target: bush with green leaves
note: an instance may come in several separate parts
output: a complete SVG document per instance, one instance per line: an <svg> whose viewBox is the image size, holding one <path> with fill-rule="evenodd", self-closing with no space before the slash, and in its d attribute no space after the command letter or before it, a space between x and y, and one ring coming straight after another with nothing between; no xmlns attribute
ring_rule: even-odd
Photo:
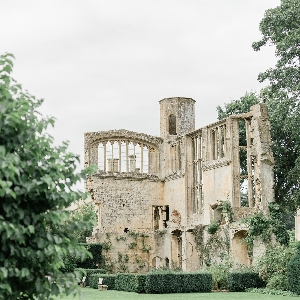
<svg viewBox="0 0 300 300"><path fill-rule="evenodd" d="M266 287L270 289L277 290L283 290L283 291L288 289L288 283L287 276L282 274L276 274L271 277L270 278L267 283Z"/></svg>
<svg viewBox="0 0 300 300"><path fill-rule="evenodd" d="M220 227L219 223L215 221L211 222L206 228L207 232L210 234L215 234L218 230Z"/></svg>
<svg viewBox="0 0 300 300"><path fill-rule="evenodd" d="M260 288L264 286L264 281L260 278L258 273L250 271L233 271L235 272L230 272L228 275L228 289L233 292L243 292L248 288Z"/></svg>
<svg viewBox="0 0 300 300"><path fill-rule="evenodd" d="M160 294L169 293L179 293L202 292L210 292L212 288L212 275L208 273L178 273L170 271L169 272L165 271L165 272L148 273L146 279L145 285L145 289L146 293L156 293Z"/></svg>
<svg viewBox="0 0 300 300"><path fill-rule="evenodd" d="M289 290L299 295L300 295L300 243L299 241L296 245L296 250L297 248L295 255L292 257L287 266L287 270L288 286Z"/></svg>
<svg viewBox="0 0 300 300"><path fill-rule="evenodd" d="M63 273L74 272L77 267L78 258L74 255L73 255L68 254L63 257L63 267L61 267L61 270Z"/></svg>
<svg viewBox="0 0 300 300"><path fill-rule="evenodd" d="M96 222L97 220L97 216L95 210L95 206L92 202L87 203L83 203L79 201L77 209L70 212L70 217L67 222L72 222L82 218L94 220L92 221ZM67 233L76 239L78 243L86 243L86 237L90 237L92 234L93 226L89 226L91 227L85 227L75 231Z"/></svg>
<svg viewBox="0 0 300 300"><path fill-rule="evenodd" d="M229 271L231 270L232 266L232 262L228 259L221 263L216 263L206 267L203 270L208 273L212 274L212 288L215 290L221 290L226 289L228 288L227 284Z"/></svg>
<svg viewBox="0 0 300 300"><path fill-rule="evenodd" d="M120 273L116 275L115 285L115 289L121 291L133 292L140 293L144 293L145 291L145 285L147 274L142 274L124 273Z"/></svg>
<svg viewBox="0 0 300 300"><path fill-rule="evenodd" d="M84 260L80 261L79 259L77 262L77 268L90 269L95 269L99 266L102 265L103 258L102 255L102 244L91 244L81 243L80 245L84 246L92 255L92 257L89 257Z"/></svg>
<svg viewBox="0 0 300 300"><path fill-rule="evenodd" d="M85 198L84 194L76 191L76 183L82 180L92 169L88 169L80 173L76 172L79 157L67 151L68 145L65 141L61 146L53 146L53 139L47 132L47 127L54 124L54 118L45 118L37 111L43 101L27 93L11 76L13 64L11 54L0 55L0 296L0 300L25 299L53 299L53 296L64 293L69 294L76 289L80 274L78 272L72 273L62 273L64 267L63 256L71 255L85 259L89 253L68 233L88 228L94 224L91 220L82 218L71 222L66 222L70 217L71 212L64 209L80 198Z"/></svg>
<svg viewBox="0 0 300 300"><path fill-rule="evenodd" d="M118 275L112 274L105 274L95 273L97 274L92 274L89 279L89 286L94 289L98 289L98 286L99 278L103 278L103 282L102 283L103 285L107 285L109 290L114 290L115 288L115 284L116 276Z"/></svg>
<svg viewBox="0 0 300 300"><path fill-rule="evenodd" d="M64 272L72 272L76 269L80 268L85 269L93 269L98 267L102 264L103 260L102 253L102 244L84 244L82 243L78 245L84 246L86 250L90 252L92 255L92 257L88 257L82 260L74 255L65 255L63 259L64 265L65 266L60 269ZM98 272L99 274L99 270L98 268Z"/></svg>
<svg viewBox="0 0 300 300"><path fill-rule="evenodd" d="M290 236L290 242L288 246L276 244L268 245L265 254L260 257L254 267L257 272L259 272L261 278L266 282L267 286L272 289L285 290L288 288L287 283L287 265L290 260L295 253L294 231L289 232Z"/></svg>

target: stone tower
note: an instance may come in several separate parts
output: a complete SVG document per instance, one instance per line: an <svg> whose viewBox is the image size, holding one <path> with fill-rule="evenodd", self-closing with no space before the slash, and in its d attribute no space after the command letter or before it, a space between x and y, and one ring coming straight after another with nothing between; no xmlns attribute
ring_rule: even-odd
<svg viewBox="0 0 300 300"><path fill-rule="evenodd" d="M160 136L163 138L168 139L173 136L182 136L190 132L195 130L195 113L194 106L195 102L192 98L176 97L171 98L165 98L159 101L160 105Z"/></svg>

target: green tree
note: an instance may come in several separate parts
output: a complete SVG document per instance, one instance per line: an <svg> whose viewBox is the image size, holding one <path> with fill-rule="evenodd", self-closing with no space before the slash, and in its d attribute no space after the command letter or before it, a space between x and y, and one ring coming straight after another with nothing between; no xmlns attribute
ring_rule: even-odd
<svg viewBox="0 0 300 300"><path fill-rule="evenodd" d="M70 232L89 227L92 221L79 219L66 223L71 213L64 208L85 195L75 191L75 183L85 177L89 170L84 173L76 173L76 164L79 158L67 151L67 142L57 147L53 147L53 139L46 131L47 127L54 124L53 118L43 118L37 110L43 101L37 100L22 89L21 85L16 83L10 74L13 66L11 53L0 56L0 240L0 299L53 299L53 295L72 292L77 284L80 274L62 273L63 263L63 257L68 254L85 259L89 254L83 247L78 245L75 238L66 234L62 227L66 228Z"/></svg>
<svg viewBox="0 0 300 300"><path fill-rule="evenodd" d="M275 46L275 54L278 59L275 67L269 69L262 73L260 73L258 78L261 83L267 79L269 80L272 94L279 92L280 93L286 93L289 97L293 97L298 101L300 97L300 74L299 70L300 64L300 0L281 0L280 6L266 11L264 17L260 23L260 30L262 34L262 38L260 41L253 43L252 47L255 51L259 51L264 46L268 45Z"/></svg>
<svg viewBox="0 0 300 300"><path fill-rule="evenodd" d="M273 142L272 148L275 160L274 175L274 181L275 199L282 207L291 212L295 212L296 208L300 205L299 177L300 165L300 137L299 133L300 123L300 25L300 0L282 0L280 6L266 11L264 17L260 23L260 30L262 34L262 39L258 42L253 43L252 47L256 51L267 45L275 46L275 54L278 59L275 67L269 69L264 72L259 74L258 79L261 82L268 80L270 85L261 90L259 95L252 93L247 94L239 100L226 104L224 108L217 107L218 117L223 118L230 115L239 113L249 111L250 106L261 101L266 103L268 107L271 126L271 135Z"/></svg>
<svg viewBox="0 0 300 300"><path fill-rule="evenodd" d="M93 223L96 223L97 219L97 216L95 210L95 205L92 203L79 203L77 208L70 213L70 217L67 223L72 223L75 221L82 219L89 220L93 220ZM87 226L75 231L71 232L66 232L66 234L76 239L78 243L86 243L86 237L88 237L92 235L93 226L91 224L89 227Z"/></svg>
<svg viewBox="0 0 300 300"><path fill-rule="evenodd" d="M260 29L262 36L260 41L253 43L252 47L255 51L259 51L264 45L275 46L275 54L278 59L275 67L267 70L259 74L258 79L261 82L268 80L270 85L262 92L262 99L268 104L272 129L272 137L274 141L274 145L273 149L275 160L275 190L276 200L293 211L300 205L299 182L300 158L300 140L298 131L300 124L300 15L300 1L296 0L281 0L281 4L277 7L266 11L264 17L260 23Z"/></svg>

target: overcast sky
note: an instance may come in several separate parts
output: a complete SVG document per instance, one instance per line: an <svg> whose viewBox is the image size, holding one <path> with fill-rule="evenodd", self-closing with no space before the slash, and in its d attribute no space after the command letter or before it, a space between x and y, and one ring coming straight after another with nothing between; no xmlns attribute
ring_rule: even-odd
<svg viewBox="0 0 300 300"><path fill-rule="evenodd" d="M159 100L169 97L190 97L196 100L196 129L209 124L217 120L216 107L244 95L246 91L259 91L262 86L257 80L258 73L274 65L276 60L273 47L264 48L259 52L254 52L251 47L252 42L260 40L259 23L267 9L280 5L280 0L80 0L54 0L48 1L34 0L1 0L0 19L0 53L10 52L16 56L13 76L24 88L37 97L46 99L40 110L43 114L53 116L57 119L55 127L51 132L57 144L66 139L70 141L70 151L80 155L83 165L83 132L117 129L125 129L159 136Z"/></svg>

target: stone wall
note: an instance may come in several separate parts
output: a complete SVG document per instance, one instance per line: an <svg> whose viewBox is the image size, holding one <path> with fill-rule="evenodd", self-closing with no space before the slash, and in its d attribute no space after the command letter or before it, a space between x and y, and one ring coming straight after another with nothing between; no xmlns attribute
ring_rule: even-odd
<svg viewBox="0 0 300 300"><path fill-rule="evenodd" d="M231 257L235 264L242 263L248 265L264 252L261 244L255 243L253 252L249 252L246 244L241 242L247 233L247 228L242 219L260 211L267 213L267 205L274 199L273 184L273 160L267 110L264 104L254 105L248 113L229 117L199 129L195 130L194 99L177 97L160 100L160 124L161 138L124 130L85 133L85 165L98 164L99 170L87 180L86 187L98 209L98 225L94 230L93 237L88 238L88 242L100 242L106 244L106 260L112 271L146 272L153 267L179 267L185 270L197 270L206 263L221 262L225 256ZM232 210L232 220L220 208L227 200ZM219 230L211 235L206 230L214 223L220 224ZM245 128L245 136L242 140L239 135L241 128Z"/></svg>

